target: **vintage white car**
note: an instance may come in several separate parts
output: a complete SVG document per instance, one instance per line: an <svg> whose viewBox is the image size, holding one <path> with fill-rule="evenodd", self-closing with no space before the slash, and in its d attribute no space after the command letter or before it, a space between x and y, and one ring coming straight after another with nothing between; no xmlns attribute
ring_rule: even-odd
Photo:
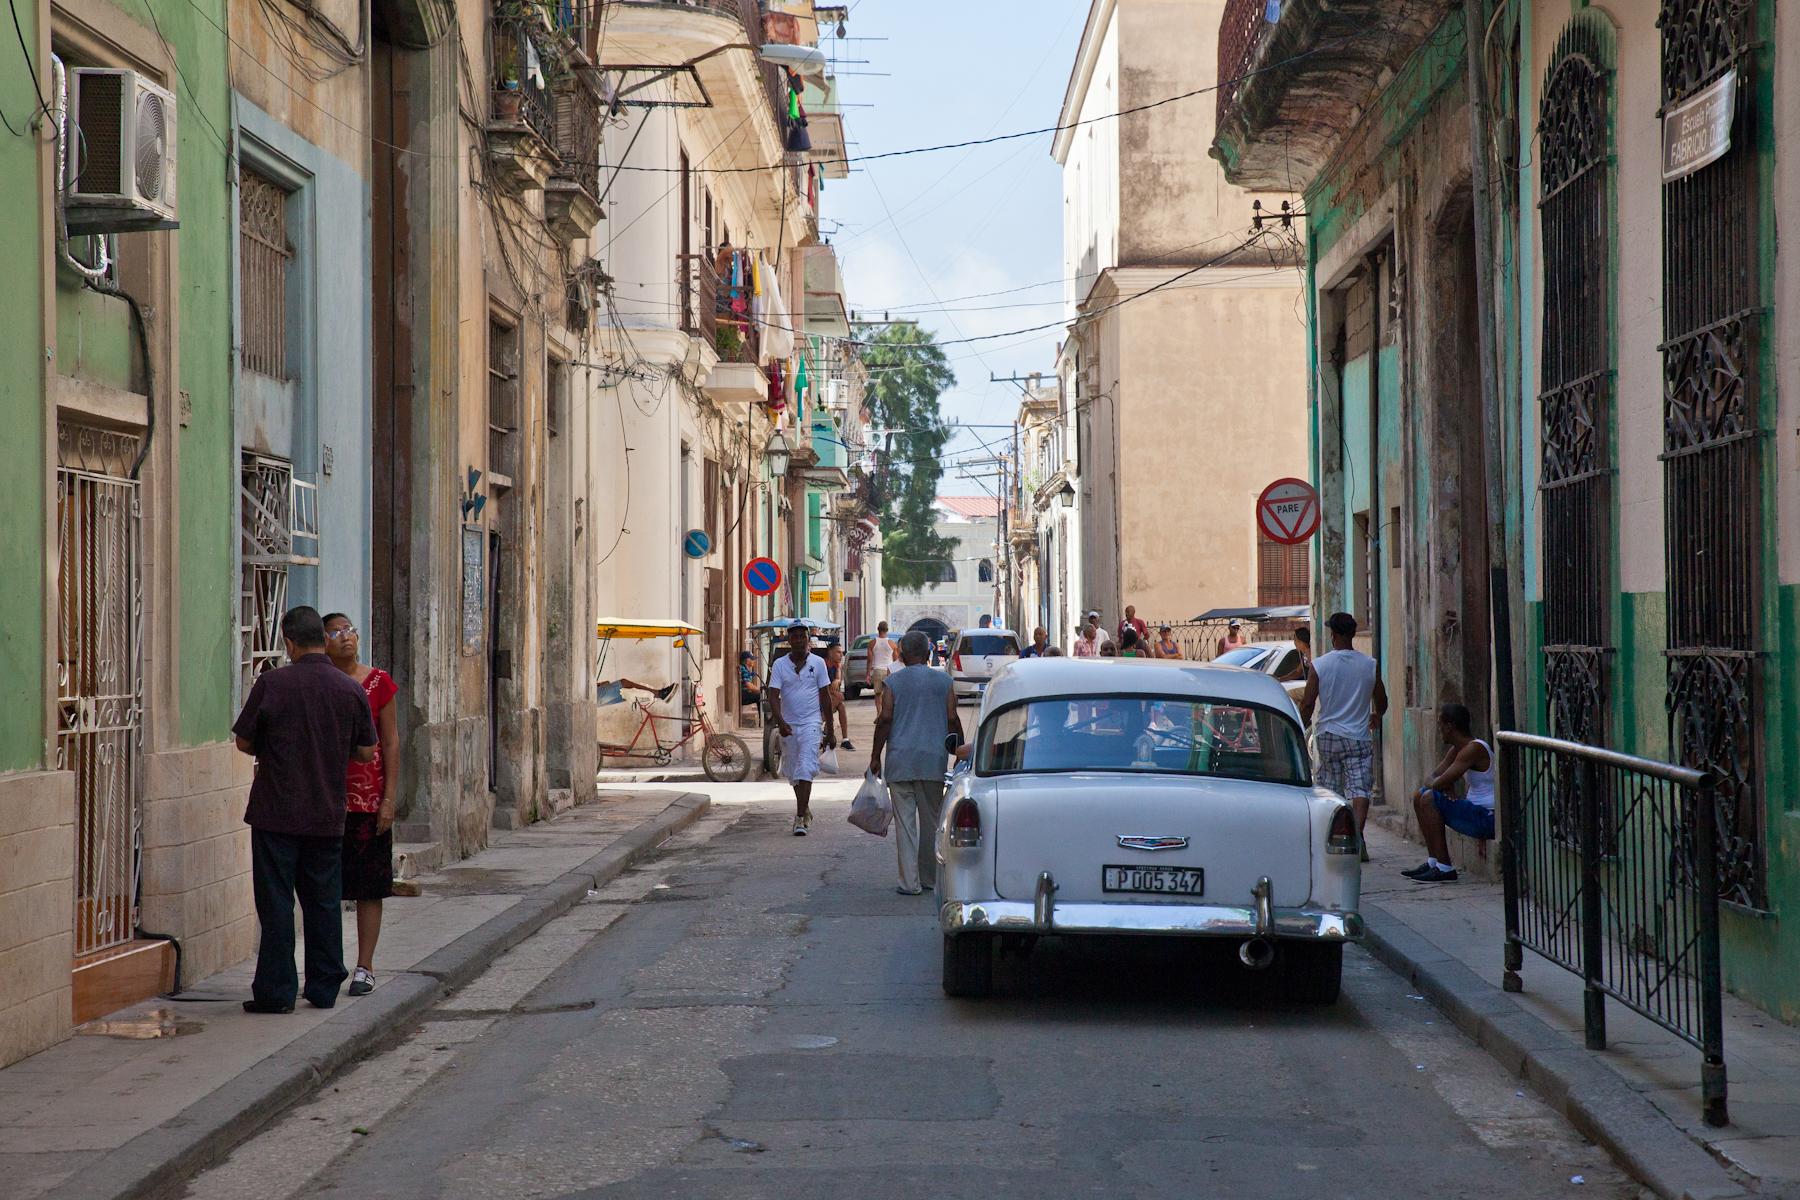
<svg viewBox="0 0 1800 1200"><path fill-rule="evenodd" d="M1351 808L1338 795L1314 786L1299 714L1280 684L1267 674L1228 666L1133 659L1044 658L1020 661L1004 670L985 692L972 760L954 773L937 836L944 991L955 997L988 993L998 942L1041 937L1132 934L1231 939L1245 968L1282 970L1294 999L1328 1005L1338 997L1343 945L1361 938L1359 840Z"/></svg>

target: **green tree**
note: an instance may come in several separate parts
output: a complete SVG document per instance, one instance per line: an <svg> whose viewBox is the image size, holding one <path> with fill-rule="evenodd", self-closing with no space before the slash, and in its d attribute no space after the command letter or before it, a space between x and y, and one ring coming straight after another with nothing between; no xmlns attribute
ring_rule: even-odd
<svg viewBox="0 0 1800 1200"><path fill-rule="evenodd" d="M861 358L870 371L864 402L874 424L882 431L872 494L883 537L883 581L890 588L908 589L943 579L957 543L936 532L935 498L942 473L941 456L952 431L940 415L940 395L955 382L955 375L931 333L911 322L858 327L858 337L866 337Z"/></svg>

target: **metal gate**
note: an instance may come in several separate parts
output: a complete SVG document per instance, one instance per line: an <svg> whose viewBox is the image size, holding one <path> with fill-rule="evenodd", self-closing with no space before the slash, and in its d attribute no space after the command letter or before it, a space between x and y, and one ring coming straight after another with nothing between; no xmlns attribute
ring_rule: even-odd
<svg viewBox="0 0 1800 1200"><path fill-rule="evenodd" d="M128 476L141 444L137 436L64 422L58 426L57 516L58 718L57 766L75 773L77 786L74 951L77 957L131 941L135 930L142 702L141 637L141 513L139 484Z"/></svg>

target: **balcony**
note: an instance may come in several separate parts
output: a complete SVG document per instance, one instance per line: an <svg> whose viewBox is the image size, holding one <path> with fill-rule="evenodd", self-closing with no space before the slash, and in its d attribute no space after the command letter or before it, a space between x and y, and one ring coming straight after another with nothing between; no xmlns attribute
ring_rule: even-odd
<svg viewBox="0 0 1800 1200"><path fill-rule="evenodd" d="M808 440L806 444L811 452L804 456L796 454L790 463L790 471L814 490L825 492L841 492L850 488L847 450L836 422L828 412L816 409L808 423Z"/></svg>
<svg viewBox="0 0 1800 1200"><path fill-rule="evenodd" d="M760 327L746 316L730 312L710 253L677 256L676 271L681 329L713 350L717 359L702 386L710 397L720 403L761 403L768 399L768 380L760 365L761 349Z"/></svg>
<svg viewBox="0 0 1800 1200"><path fill-rule="evenodd" d="M778 142L785 127L786 85L783 71L748 52L712 53L737 44L759 49L766 37L764 15L755 0L613 0L607 6L603 69L618 74L620 94L629 94L634 87L665 74L679 104L715 109L727 128L761 115L765 130ZM694 67L670 71L682 63L695 63Z"/></svg>
<svg viewBox="0 0 1800 1200"><path fill-rule="evenodd" d="M555 151L559 162L545 187L544 210L546 223L553 234L566 245L591 235L602 214L599 202L599 155L601 143L601 108L599 99L586 79L572 74L560 83L555 93Z"/></svg>
<svg viewBox="0 0 1800 1200"><path fill-rule="evenodd" d="M1373 94L1402 69L1455 6L1450 0L1284 0L1275 22L1265 20L1266 0L1228 0L1220 27L1216 135L1210 154L1222 163L1229 182L1251 190L1288 191L1315 178L1367 110ZM1460 60L1460 43L1444 47L1428 70L1455 70Z"/></svg>
<svg viewBox="0 0 1800 1200"><path fill-rule="evenodd" d="M805 294L802 312L802 328L805 333L817 336L848 337L850 332L841 269L833 247L829 245L799 247L798 252L802 257Z"/></svg>
<svg viewBox="0 0 1800 1200"><path fill-rule="evenodd" d="M503 8L491 25L491 102L487 129L488 153L493 172L502 184L516 192L542 189L558 165L552 148L556 140L556 104L550 78L560 69L561 55L551 53L545 20Z"/></svg>

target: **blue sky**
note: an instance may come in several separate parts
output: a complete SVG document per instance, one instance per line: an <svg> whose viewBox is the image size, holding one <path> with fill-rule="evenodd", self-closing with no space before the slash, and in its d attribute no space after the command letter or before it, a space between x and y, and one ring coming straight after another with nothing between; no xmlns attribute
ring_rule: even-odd
<svg viewBox="0 0 1800 1200"><path fill-rule="evenodd" d="M829 183L822 205L831 239L840 251L851 308L914 317L944 340L996 333L1061 319L1061 181L1047 134L972 148L854 164L850 178ZM1088 7L1088 0L855 0L842 42L822 28L821 47L843 59L869 59L867 64L843 63L839 84L852 156L971 139L1054 125ZM1012 383L989 384L989 376L1053 371L1057 330L946 348L959 383L943 400L946 419L971 423L1012 421L1020 392ZM949 447L952 461L985 453L978 436L996 444L1008 437L1003 429L962 430ZM940 494L977 494L996 480L966 481L951 467L940 486Z"/></svg>

